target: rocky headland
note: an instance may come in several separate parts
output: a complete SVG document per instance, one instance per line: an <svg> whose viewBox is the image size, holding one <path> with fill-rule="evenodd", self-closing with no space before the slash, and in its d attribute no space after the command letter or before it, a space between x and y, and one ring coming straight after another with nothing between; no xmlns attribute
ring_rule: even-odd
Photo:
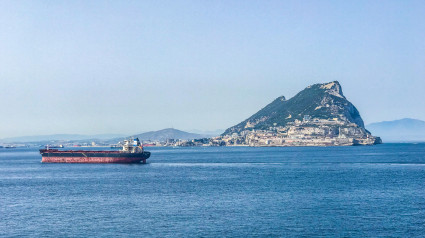
<svg viewBox="0 0 425 238"><path fill-rule="evenodd" d="M235 146L239 145L252 146L337 146L360 145L371 145L383 143L380 138L372 135L369 131L365 129L364 124L359 112L353 104L347 100L342 91L342 87L337 80L332 82L323 84L316 84L309 86L293 97L287 100L284 96L279 97L262 109L244 121L234 126L227 129L222 135L211 140L212 144Z"/></svg>

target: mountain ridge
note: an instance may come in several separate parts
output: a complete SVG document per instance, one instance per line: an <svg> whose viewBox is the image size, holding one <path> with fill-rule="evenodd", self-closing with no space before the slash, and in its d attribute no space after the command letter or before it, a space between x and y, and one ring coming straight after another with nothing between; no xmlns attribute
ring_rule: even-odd
<svg viewBox="0 0 425 238"><path fill-rule="evenodd" d="M38 135L30 136L12 137L8 138L0 139L0 142L5 143L30 143L39 142L64 141L99 141L113 143L123 140L129 137L123 134L100 134L94 135L72 134L53 134L51 135ZM182 140L197 139L209 137L211 136L207 134L192 133L172 128L166 128L159 130L155 131L151 131L135 134L130 137L137 137L141 140L152 141L164 141L168 139Z"/></svg>
<svg viewBox="0 0 425 238"><path fill-rule="evenodd" d="M215 143L217 144L255 146L339 146L362 145L371 145L383 143L380 137L374 136L364 127L364 123L357 108L350 102L346 98L342 92L342 88L338 81L334 81L327 83L310 85L288 100L283 96L277 98L249 118L234 126L227 129Z"/></svg>
<svg viewBox="0 0 425 238"><path fill-rule="evenodd" d="M164 141L168 139L172 139L176 140L180 139L183 140L196 139L208 137L205 135L193 133L191 133L176 129L172 128L166 128L161 130L155 131L151 131L138 134L131 136L133 137L137 137L141 140L146 141Z"/></svg>
<svg viewBox="0 0 425 238"><path fill-rule="evenodd" d="M399 119L390 121L386 121L371 123L365 127L372 132L380 135L385 141L392 142L416 142L420 141L421 142L425 141L425 121L417 119L408 118Z"/></svg>
<svg viewBox="0 0 425 238"><path fill-rule="evenodd" d="M285 126L289 122L300 121L304 119L304 115L320 119L330 119L337 118L341 120L357 124L359 127L364 128L364 123L357 108L343 96L342 88L338 81L334 81L323 84L314 84L307 87L288 100L283 96L277 98L272 102L247 119L236 125L227 129L222 135L228 135L234 133L239 133L245 129L266 129L273 126Z"/></svg>

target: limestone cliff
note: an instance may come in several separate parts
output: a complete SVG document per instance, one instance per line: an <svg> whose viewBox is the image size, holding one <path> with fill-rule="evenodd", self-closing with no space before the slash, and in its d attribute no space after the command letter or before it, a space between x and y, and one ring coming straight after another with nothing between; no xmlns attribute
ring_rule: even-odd
<svg viewBox="0 0 425 238"><path fill-rule="evenodd" d="M312 85L306 88L293 97L287 100L283 96L279 97L262 109L244 121L234 126L227 129L223 134L223 136L247 134L253 131L276 131L282 139L295 138L301 139L306 138L317 140L334 137L364 141L369 141L364 144L376 143L380 143L380 139L372 136L364 127L364 123L359 112L353 104L347 100L342 91L342 87L337 80L329 83Z"/></svg>

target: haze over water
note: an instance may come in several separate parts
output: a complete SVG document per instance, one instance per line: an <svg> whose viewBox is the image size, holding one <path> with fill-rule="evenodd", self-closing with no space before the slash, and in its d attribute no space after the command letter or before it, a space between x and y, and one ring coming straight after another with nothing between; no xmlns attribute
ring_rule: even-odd
<svg viewBox="0 0 425 238"><path fill-rule="evenodd" d="M4 116L0 117L0 138L20 136L59 134L132 134L172 127L186 131L226 129L244 120L278 97L283 95L288 99L309 85L337 80L341 83L345 96L357 107L366 124L409 117L425 120L425 71L425 0L389 1L236 1L195 1L191 0L135 1L26 1L1 0L0 5L0 99Z"/></svg>
<svg viewBox="0 0 425 238"><path fill-rule="evenodd" d="M425 231L425 144L386 144L377 146L359 147L312 147L266 148L236 147L149 148L152 154L147 165L95 164L40 164L41 157L36 149L0 149L0 237L56 237L61 236L84 237L94 236L155 237L192 237L301 236L389 237L393 236L422 237Z"/></svg>

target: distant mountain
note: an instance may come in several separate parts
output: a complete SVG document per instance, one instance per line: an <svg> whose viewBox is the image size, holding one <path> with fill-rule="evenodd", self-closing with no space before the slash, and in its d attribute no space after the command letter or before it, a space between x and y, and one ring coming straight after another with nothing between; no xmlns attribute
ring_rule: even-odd
<svg viewBox="0 0 425 238"><path fill-rule="evenodd" d="M367 125L366 128L372 132L372 133L380 135L384 142L406 142L421 141L425 141L425 121L415 119L407 118L398 120L378 122Z"/></svg>
<svg viewBox="0 0 425 238"><path fill-rule="evenodd" d="M187 132L198 134L205 135L209 135L211 137L217 136L221 135L224 131L224 129L219 129L212 131L205 131L199 130L193 129L195 130L191 130Z"/></svg>
<svg viewBox="0 0 425 238"><path fill-rule="evenodd" d="M65 141L86 140L94 139L103 140L110 139L119 137L123 137L123 135L119 134L103 134L91 135L69 134L55 134L51 135L46 135L30 136L14 137L2 139L0 141L8 143L9 142L31 142L52 141Z"/></svg>
<svg viewBox="0 0 425 238"><path fill-rule="evenodd" d="M229 135L233 133L239 133L244 130L249 130L258 129L262 130L277 126L285 126L289 122L293 122L296 120L302 121L305 116L318 119L339 119L339 120L357 124L359 128L364 128L364 122L360 116L359 112L353 104L347 100L343 94L341 86L337 80L332 82L323 84L316 84L309 86L288 100L283 96L279 97L262 109L244 121L226 130L223 135Z"/></svg>
<svg viewBox="0 0 425 238"><path fill-rule="evenodd" d="M157 131L152 131L139 134L135 135L133 135L133 137L137 137L141 140L146 141L148 140L153 141L164 141L168 139L183 139L181 140L197 139L207 137L206 135L197 134L193 133L190 133L175 129L171 128L161 130Z"/></svg>
<svg viewBox="0 0 425 238"><path fill-rule="evenodd" d="M115 143L123 140L128 136L120 134L104 134L92 135L70 134L56 134L52 135L44 135L32 136L14 137L10 138L0 139L0 142L5 143L13 143L36 142L42 142L44 143L54 141L101 141L107 143ZM161 130L157 131L152 131L133 135L133 137L137 137L141 140L161 141L165 141L167 139L180 139L185 140L202 138L211 137L211 135L192 133L187 132L171 128Z"/></svg>

